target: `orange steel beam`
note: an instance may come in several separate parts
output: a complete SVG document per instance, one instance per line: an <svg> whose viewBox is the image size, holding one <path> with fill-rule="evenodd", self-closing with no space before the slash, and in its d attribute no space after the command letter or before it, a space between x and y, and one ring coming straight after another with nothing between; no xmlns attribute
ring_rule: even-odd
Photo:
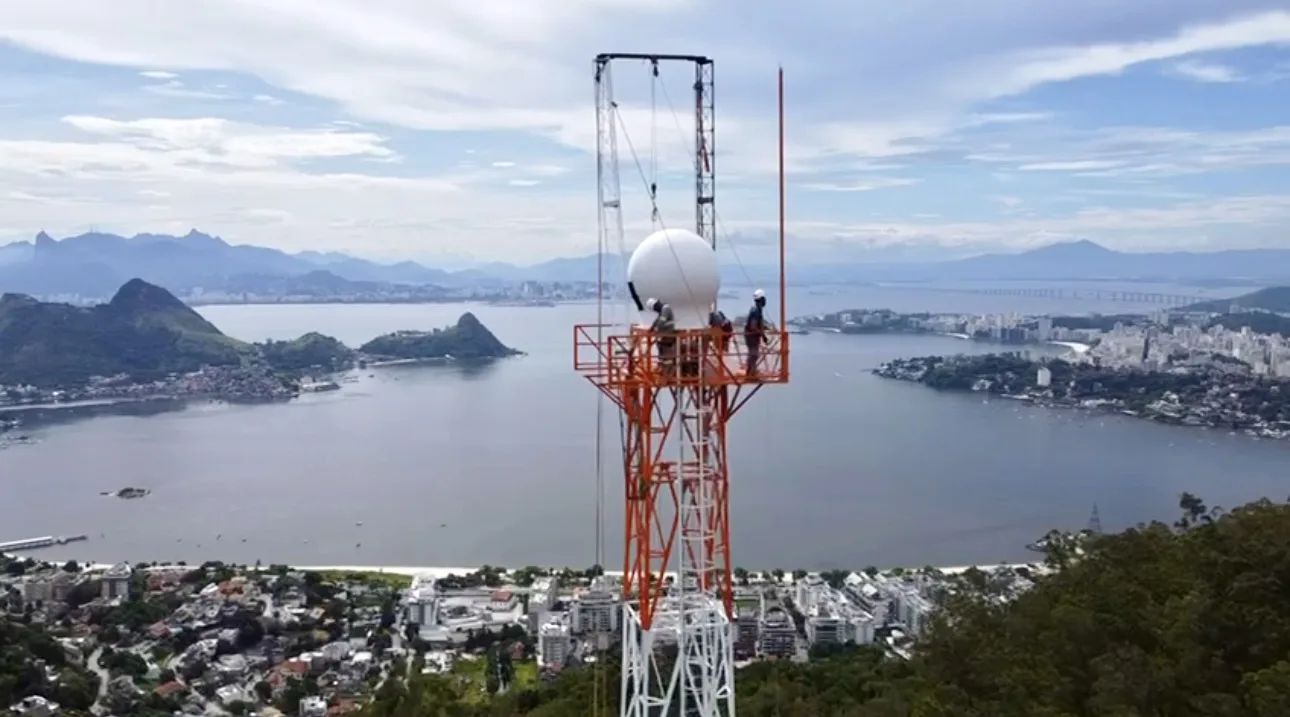
<svg viewBox="0 0 1290 717"><path fill-rule="evenodd" d="M783 330L768 331L755 376L746 373L747 349L737 340L724 349L721 333L703 329L678 331L671 336L678 350L667 359L659 358L656 335L643 328L624 329L594 325L574 327L574 366L622 409L625 424L623 461L625 508L623 567L623 597L637 599L642 628L649 629L666 591L665 573L678 568L673 562L677 538L698 533L709 535L697 547L687 540L684 548L690 566L703 565L699 587L717 593L728 615L734 617L732 564L730 552L729 473L727 461L728 421L764 383L786 383L788 336ZM698 496L701 490L707 497L706 525L686 519L699 513L680 504L681 495ZM664 458L664 452L683 434L690 451L676 458ZM700 425L680 417L701 407L708 420Z"/></svg>

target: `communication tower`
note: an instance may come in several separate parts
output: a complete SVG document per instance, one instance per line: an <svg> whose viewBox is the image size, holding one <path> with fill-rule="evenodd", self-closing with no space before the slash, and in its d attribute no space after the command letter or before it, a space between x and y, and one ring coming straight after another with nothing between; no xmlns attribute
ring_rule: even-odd
<svg viewBox="0 0 1290 717"><path fill-rule="evenodd" d="M596 57L597 153L602 294L614 279L603 274L608 246L625 253L618 148L620 133L635 156L614 96L611 68L615 60L644 61L656 79L660 62L694 65L694 228L668 227L659 218L656 183L646 181L655 225L664 224L635 247L622 280L628 320L620 324L599 323L574 327L574 365L618 407L622 420L625 516L622 594L623 608L620 714L624 717L728 717L734 714L734 614L730 530L727 428L732 417L763 385L788 381L788 336L784 329L783 284L783 86L780 78L780 323L769 327L759 353L750 357L738 320L732 337L709 325L722 286L716 250L713 61L701 56L607 54ZM675 331L653 332L653 314L645 304L650 297L666 303L675 314Z"/></svg>

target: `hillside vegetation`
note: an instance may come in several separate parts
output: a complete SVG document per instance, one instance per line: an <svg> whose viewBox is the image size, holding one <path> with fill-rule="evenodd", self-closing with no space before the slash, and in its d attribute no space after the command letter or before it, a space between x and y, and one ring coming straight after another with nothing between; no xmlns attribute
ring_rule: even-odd
<svg viewBox="0 0 1290 717"><path fill-rule="evenodd" d="M1058 570L1012 601L996 600L984 575L970 572L907 663L866 648L855 648L804 664L788 662L759 663L739 671L737 683L739 717L1276 717L1290 716L1290 566L1290 507L1262 501L1225 513L1184 494L1183 515L1175 525L1153 524L1094 539L1078 562L1059 550L1048 558ZM549 684L503 694L486 703L461 694L459 685L436 675L415 676L405 685L390 680L365 716L558 717L594 714L593 683L599 673L608 702L602 714L617 714L617 665L603 667L568 670Z"/></svg>
<svg viewBox="0 0 1290 717"><path fill-rule="evenodd" d="M172 373L194 371L202 367L236 365L254 350L248 345L228 337L166 290L135 278L121 287L110 302L90 307L41 302L25 295L7 294L0 297L0 384L26 384L38 386L59 386L82 383L92 377L125 374L137 380L151 380Z"/></svg>
<svg viewBox="0 0 1290 717"><path fill-rule="evenodd" d="M294 340L284 341L269 340L256 345L261 355L269 364L280 370L295 372L306 371L315 368L342 370L349 367L356 357L355 351L347 347L337 339L315 332L310 332Z"/></svg>
<svg viewBox="0 0 1290 717"><path fill-rule="evenodd" d="M256 364L287 374L348 369L360 354L332 337L311 331L294 340L249 344L230 337L163 288L135 278L121 287L110 302L89 307L39 301L23 294L4 294L0 299L0 385L29 385L45 388L63 388L84 385L93 378L123 375L136 382L146 382L210 367L233 367ZM503 345L473 314L465 313L453 327L426 332L417 331L399 332L378 337L364 345L360 352L381 358L404 359L453 358L467 360L498 358L520 353Z"/></svg>
<svg viewBox="0 0 1290 717"><path fill-rule="evenodd" d="M1243 295L1227 299L1221 299L1197 303L1182 307L1179 311L1198 312L1227 313L1234 305L1242 309L1280 313L1290 313L1290 286L1276 286L1262 289Z"/></svg>
<svg viewBox="0 0 1290 717"><path fill-rule="evenodd" d="M375 357L391 359L428 359L449 358L468 360L475 360L499 358L515 355L519 352L504 345L470 312L463 314L454 326L430 331L403 331L380 336L362 345L359 350L363 353Z"/></svg>

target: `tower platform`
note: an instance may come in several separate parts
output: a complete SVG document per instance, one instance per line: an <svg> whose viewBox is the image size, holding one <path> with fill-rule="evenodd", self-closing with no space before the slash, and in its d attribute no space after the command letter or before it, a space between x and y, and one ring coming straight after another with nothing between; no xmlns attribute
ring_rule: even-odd
<svg viewBox="0 0 1290 717"><path fill-rule="evenodd" d="M688 329L661 334L644 327L632 327L625 332L622 326L589 324L574 326L574 369L612 396L622 389L681 387L758 387L762 385L787 383L789 378L789 332L780 330L763 331L764 342L753 358L742 334L726 335L717 329Z"/></svg>

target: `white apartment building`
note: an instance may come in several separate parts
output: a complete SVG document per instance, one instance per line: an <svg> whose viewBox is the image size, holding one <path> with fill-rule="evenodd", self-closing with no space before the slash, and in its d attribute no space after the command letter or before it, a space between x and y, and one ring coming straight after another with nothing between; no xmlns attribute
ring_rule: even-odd
<svg viewBox="0 0 1290 717"><path fill-rule="evenodd" d="M821 589L828 586L818 573L811 573L796 582L795 589L794 601L798 611L805 615L809 612Z"/></svg>
<svg viewBox="0 0 1290 717"><path fill-rule="evenodd" d="M619 629L621 617L621 605L620 596L610 583L602 578L596 578L589 589L574 596L572 615L572 630L574 634L579 635L595 632L614 633Z"/></svg>
<svg viewBox="0 0 1290 717"><path fill-rule="evenodd" d="M1053 322L1051 317L1043 316L1038 319L1037 324L1037 339L1042 342L1052 340L1053 332Z"/></svg>
<svg viewBox="0 0 1290 717"><path fill-rule="evenodd" d="M796 628L792 619L786 610L777 605L768 606L764 602L759 628L757 647L758 652L763 655L790 656L796 652L797 636Z"/></svg>
<svg viewBox="0 0 1290 717"><path fill-rule="evenodd" d="M417 624L423 629L432 627L440 623L441 596L437 590L436 581L432 576L417 576L409 588L405 600L405 617L408 622Z"/></svg>
<svg viewBox="0 0 1290 717"><path fill-rule="evenodd" d="M24 605L48 602L52 599L52 581L45 576L36 575L25 577L22 582L22 597Z"/></svg>
<svg viewBox="0 0 1290 717"><path fill-rule="evenodd" d="M121 599L128 599L130 592L130 581L134 570L126 561L115 565L108 569L104 574L102 581L101 595L104 600Z"/></svg>
<svg viewBox="0 0 1290 717"><path fill-rule="evenodd" d="M902 593L899 603L900 622L905 626L907 633L915 638L922 633L926 626L927 620L933 609L932 602L914 589L907 589Z"/></svg>
<svg viewBox="0 0 1290 717"><path fill-rule="evenodd" d="M805 631L809 645L824 644L869 644L874 640L875 620L871 614L852 601L844 592L833 588L818 579L811 581L800 581L807 586L803 591L799 585L800 604L805 620Z"/></svg>
<svg viewBox="0 0 1290 717"><path fill-rule="evenodd" d="M549 611L554 605L557 597L556 580L551 577L540 577L535 579L530 589L530 597L528 605L529 612L539 614Z"/></svg>
<svg viewBox="0 0 1290 717"><path fill-rule="evenodd" d="M898 623L904 627L907 634L917 637L923 631L935 605L933 601L925 591L937 584L923 576L901 579L891 579L881 575L872 577L858 573L853 573L847 577L846 591L864 605L870 608L872 623L868 629L871 636L874 626L882 626L891 622Z"/></svg>
<svg viewBox="0 0 1290 717"><path fill-rule="evenodd" d="M539 668L560 669L565 665L572 652L572 636L567 614L549 614L544 617L538 631L538 646L537 653Z"/></svg>

